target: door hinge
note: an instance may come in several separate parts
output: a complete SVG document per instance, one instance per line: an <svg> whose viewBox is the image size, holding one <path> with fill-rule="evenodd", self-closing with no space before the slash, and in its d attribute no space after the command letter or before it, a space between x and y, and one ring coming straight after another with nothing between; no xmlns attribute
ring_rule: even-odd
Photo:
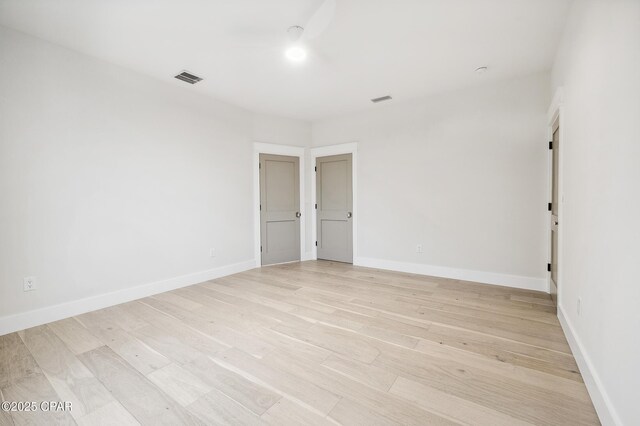
<svg viewBox="0 0 640 426"><path fill-rule="evenodd" d="M548 145L550 150L554 149L553 148L553 142L551 141L549 141Z"/></svg>
<svg viewBox="0 0 640 426"><path fill-rule="evenodd" d="M314 169L315 172L317 172L317 166L315 166Z"/></svg>
<svg viewBox="0 0 640 426"><path fill-rule="evenodd" d="M316 202L315 207L316 210L318 206Z"/></svg>
<svg viewBox="0 0 640 426"><path fill-rule="evenodd" d="M318 244L317 240L316 242L315 240L315 246L319 245Z"/></svg>
<svg viewBox="0 0 640 426"><path fill-rule="evenodd" d="M262 252L263 251L262 244L260 247L260 252Z"/></svg>
<svg viewBox="0 0 640 426"><path fill-rule="evenodd" d="M552 211L552 203L548 203L548 211Z"/></svg>
<svg viewBox="0 0 640 426"><path fill-rule="evenodd" d="M261 211L261 203L259 206L259 210Z"/></svg>
<svg viewBox="0 0 640 426"><path fill-rule="evenodd" d="M547 271L550 272L551 272L551 263L548 263L547 266Z"/></svg>
<svg viewBox="0 0 640 426"><path fill-rule="evenodd" d="M261 163L259 163L259 169L261 169Z"/></svg>

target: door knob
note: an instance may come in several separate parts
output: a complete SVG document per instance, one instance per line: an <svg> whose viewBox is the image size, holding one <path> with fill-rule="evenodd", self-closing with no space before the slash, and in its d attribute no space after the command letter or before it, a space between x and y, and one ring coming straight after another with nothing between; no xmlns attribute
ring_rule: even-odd
<svg viewBox="0 0 640 426"><path fill-rule="evenodd" d="M296 217L299 218L301 217L301 213L300 212L296 212Z"/></svg>
<svg viewBox="0 0 640 426"><path fill-rule="evenodd" d="M352 218L352 212L348 212L347 214L347 218Z"/></svg>

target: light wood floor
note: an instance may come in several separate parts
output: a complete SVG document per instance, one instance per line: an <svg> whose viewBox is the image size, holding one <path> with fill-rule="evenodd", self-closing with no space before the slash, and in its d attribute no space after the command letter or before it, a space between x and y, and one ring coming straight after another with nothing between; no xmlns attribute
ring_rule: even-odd
<svg viewBox="0 0 640 426"><path fill-rule="evenodd" d="M355 267L343 264L312 261L257 269L0 337L0 388L5 401L71 400L72 413L0 413L0 425L33 423L89 424L287 424L402 425L433 424L513 425L524 424L598 424L597 416L560 327L548 294Z"/></svg>

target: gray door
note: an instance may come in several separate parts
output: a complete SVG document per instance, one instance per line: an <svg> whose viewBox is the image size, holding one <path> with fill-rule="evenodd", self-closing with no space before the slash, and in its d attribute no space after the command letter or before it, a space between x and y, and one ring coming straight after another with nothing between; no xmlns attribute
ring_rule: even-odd
<svg viewBox="0 0 640 426"><path fill-rule="evenodd" d="M316 158L317 235L317 259L331 260L349 263L353 262L352 219L353 204L352 197L352 154Z"/></svg>
<svg viewBox="0 0 640 426"><path fill-rule="evenodd" d="M299 158L286 156L260 154L260 209L261 231L261 264L266 265L300 260L300 216L299 183Z"/></svg>
<svg viewBox="0 0 640 426"><path fill-rule="evenodd" d="M558 283L558 231L559 223L558 218L559 196L558 176L559 172L559 120L556 120L553 127L553 137L551 145L552 165L551 181L552 187L551 216L550 231L551 229L551 243L550 276L550 292L553 300L557 305Z"/></svg>

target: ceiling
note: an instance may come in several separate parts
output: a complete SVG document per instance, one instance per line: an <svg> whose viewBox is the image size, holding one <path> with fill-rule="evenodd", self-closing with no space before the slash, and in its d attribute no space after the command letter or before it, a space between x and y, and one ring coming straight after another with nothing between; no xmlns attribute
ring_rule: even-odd
<svg viewBox="0 0 640 426"><path fill-rule="evenodd" d="M371 103L369 99L390 94L394 102L508 77L548 70L551 66L571 0L338 0L332 21L321 35L307 42L310 55L304 63L293 64L284 57L287 27L305 24L323 0L0 0L0 24L126 67L189 90L196 91L251 110L307 120L313 120L379 106ZM205 79L192 87L172 77L182 70L190 70ZM488 72L479 76L473 71L479 66L489 66Z"/></svg>

